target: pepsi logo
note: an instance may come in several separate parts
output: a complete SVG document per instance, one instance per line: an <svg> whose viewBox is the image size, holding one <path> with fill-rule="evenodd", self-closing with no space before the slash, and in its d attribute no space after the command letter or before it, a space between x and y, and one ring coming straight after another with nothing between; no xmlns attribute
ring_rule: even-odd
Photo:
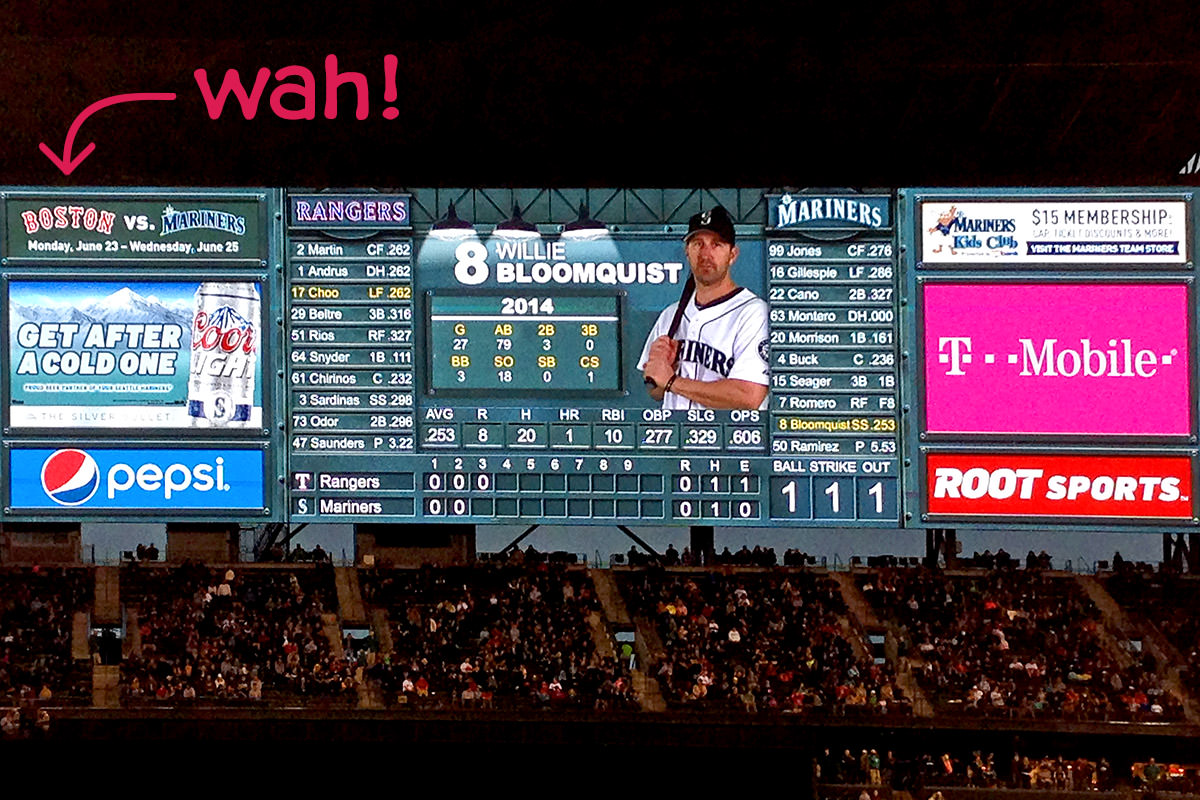
<svg viewBox="0 0 1200 800"><path fill-rule="evenodd" d="M75 449L64 449L53 452L44 462L41 472L42 486L47 495L58 504L66 506L77 506L87 502L97 491L100 481L99 469L95 460L86 452Z"/></svg>

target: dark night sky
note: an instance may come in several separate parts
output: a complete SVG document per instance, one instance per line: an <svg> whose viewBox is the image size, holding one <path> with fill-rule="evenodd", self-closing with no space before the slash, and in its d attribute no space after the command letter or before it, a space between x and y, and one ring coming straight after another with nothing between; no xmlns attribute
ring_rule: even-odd
<svg viewBox="0 0 1200 800"><path fill-rule="evenodd" d="M177 92L178 101L109 107L85 123L78 147L95 140L98 149L67 182L79 184L306 185L582 185L653 186L1167 184L1196 149L1200 70L1190 39L1190 3L908 2L874 12L872 4L723 4L720 10L628 3L485 2L464 4L305 4L210 2L138 4L101 0L84 4L13 4L0 18L0 161L6 183L65 182L36 148L43 139L58 149L74 115L96 99L124 92ZM320 75L324 56L336 53L343 69L367 73L372 90L370 119L353 119L348 89L337 120L282 121L263 108L255 119L208 119L192 74L304 65ZM399 57L398 120L383 119L383 55Z"/></svg>

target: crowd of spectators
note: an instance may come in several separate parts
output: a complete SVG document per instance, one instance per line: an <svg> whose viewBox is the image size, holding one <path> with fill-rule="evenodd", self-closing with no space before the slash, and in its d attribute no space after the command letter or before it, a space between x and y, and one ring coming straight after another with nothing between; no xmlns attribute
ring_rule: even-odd
<svg viewBox="0 0 1200 800"><path fill-rule="evenodd" d="M122 665L122 691L127 701L175 704L194 701L223 703L260 701L274 693L287 700L352 702L357 697L354 677L343 659L335 658L323 628L322 615L336 596L329 568L278 570L235 569L187 563L175 568L130 566L121 571L121 595L125 604L137 608L141 653L129 656Z"/></svg>
<svg viewBox="0 0 1200 800"><path fill-rule="evenodd" d="M893 789L903 789L936 799L940 789L954 788L1035 790L1045 792L1110 792L1129 787L1137 791L1194 794L1200 789L1200 764L1160 763L1155 757L1123 762L1129 770L1123 775L1107 757L1029 756L1015 751L1000 756L986 751L926 753L916 756L873 749L844 749L824 748L813 764L816 782L824 787L821 796L829 798L861 798L890 797Z"/></svg>
<svg viewBox="0 0 1200 800"><path fill-rule="evenodd" d="M77 661L72 657L73 616L91 604L91 572L83 568L30 566L0 568L0 704L5 705L34 700L58 703L82 703L91 701L91 661Z"/></svg>
<svg viewBox="0 0 1200 800"><path fill-rule="evenodd" d="M908 655L917 660L921 686L939 711L961 710L974 714L1073 719L1156 721L1182 719L1181 703L1164 689L1156 673L1156 664L1147 652L1126 666L1105 648L1100 613L1071 576L1050 576L1038 569L993 571L985 575L954 575L920 568L879 571L858 576L860 585L870 604L900 627Z"/></svg>
<svg viewBox="0 0 1200 800"><path fill-rule="evenodd" d="M1172 570L1158 571L1139 569L1127 562L1119 563L1114 559L1115 570L1105 582L1107 590L1128 611L1136 615L1139 620L1156 626L1179 653L1184 663L1180 678L1193 693L1200 692L1200 577L1182 575Z"/></svg>
<svg viewBox="0 0 1200 800"><path fill-rule="evenodd" d="M354 704L363 685L377 687L388 705L441 708L637 709L629 656L602 655L592 638L603 610L587 572L529 548L477 567L360 570L360 584L366 605L387 610L390 629L386 648L368 628L330 644L322 614L336 610L333 570L322 548L304 556L318 563L262 568L157 565L139 546L139 560L121 568L121 602L136 612L138 647L121 662L124 701L150 703L291 701ZM1105 628L1103 617L1074 576L1046 571L1050 557L1031 552L1023 564L1001 550L972 557L985 571L882 567L853 573L868 603L896 633L895 644L937 712L1036 720L1166 722L1184 720L1183 703L1160 681L1159 647L1141 648ZM614 573L631 612L654 626L661 647L643 667L675 710L840 714L912 713L889 660L849 640L855 627L837 583L821 569L776 568L773 549L744 547L715 557L749 569L668 569L662 563ZM91 662L72 658L73 615L91 605L92 572L82 567L13 567L0 569L0 706L42 701L85 703L91 700ZM1116 556L1103 584L1137 624L1153 623L1183 657L1183 686L1200 692L1200 577L1134 566ZM1061 786L1059 763L1042 760L1018 771L965 762L953 774L971 774L969 785L988 785L994 775L1033 774L1027 784ZM671 546L661 560L680 567L695 566L690 552ZM806 554L788 550L785 562L810 562Z"/></svg>
<svg viewBox="0 0 1200 800"><path fill-rule="evenodd" d="M525 708L586 710L637 709L630 672L624 663L597 651L589 618L601 609L588 573L524 553L506 564L453 568L425 568L418 570L360 570L360 583L366 603L388 610L392 650L381 654L367 670L367 677L379 684L386 702L416 707Z"/></svg>
<svg viewBox="0 0 1200 800"><path fill-rule="evenodd" d="M844 713L849 710L888 713L909 710L909 704L897 687L890 666L857 657L851 644L844 638L839 618L846 610L836 581L814 571L722 574L708 573L673 573L652 569L622 575L622 591L634 612L654 620L664 649L651 668L668 703L680 708L758 711Z"/></svg>
<svg viewBox="0 0 1200 800"><path fill-rule="evenodd" d="M773 567L778 565L778 558L773 547L764 547L757 545L752 549L745 544L735 553L725 546L720 553L714 553L707 562L693 553L687 545L680 553L672 542L663 553L657 556L641 552L636 546L632 546L624 558L625 565L637 567L655 565L669 567L712 566ZM806 555L804 559L788 565L801 566L808 561ZM798 559L801 554L797 551L787 550L789 557L794 553Z"/></svg>
<svg viewBox="0 0 1200 800"><path fill-rule="evenodd" d="M847 748L840 754L827 747L816 760L817 779L819 783L876 786L912 789L947 787L1030 789L1047 791L1110 791L1117 787L1117 776L1107 759L1067 758L1061 755L1030 758L1015 752L1009 758L978 750L967 753L924 753L916 757L898 757L892 752L863 749L859 753Z"/></svg>

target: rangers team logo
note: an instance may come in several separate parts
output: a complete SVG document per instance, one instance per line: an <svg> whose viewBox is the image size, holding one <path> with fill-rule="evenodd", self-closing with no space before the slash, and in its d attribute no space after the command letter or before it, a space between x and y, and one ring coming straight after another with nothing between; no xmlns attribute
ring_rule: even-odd
<svg viewBox="0 0 1200 800"><path fill-rule="evenodd" d="M46 495L60 505L69 506L77 506L87 502L97 491L100 481L99 469L96 462L90 454L76 449L64 449L53 452L44 462L41 472L41 483Z"/></svg>

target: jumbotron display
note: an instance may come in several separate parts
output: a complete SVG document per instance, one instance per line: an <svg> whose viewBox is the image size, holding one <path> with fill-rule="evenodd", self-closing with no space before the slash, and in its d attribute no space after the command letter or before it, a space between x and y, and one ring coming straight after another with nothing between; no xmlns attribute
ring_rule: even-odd
<svg viewBox="0 0 1200 800"><path fill-rule="evenodd" d="M11 190L0 192L4 218L2 306L7 310L3 368L4 456L0 465L5 519L108 519L143 516L219 520L263 519L283 514L276 476L282 468L276 438L278 337L268 334L279 289L266 265L278 256L271 221L279 190Z"/></svg>
<svg viewBox="0 0 1200 800"><path fill-rule="evenodd" d="M828 525L899 523L898 269L889 195L767 196L752 213L736 220L723 208L702 208L676 226L622 224L571 230L522 222L474 227L454 216L454 225L416 232L403 210L415 201L410 195L289 195L288 269L290 518L359 521L437 519L614 524ZM371 206L389 208L390 220L364 221Z"/></svg>
<svg viewBox="0 0 1200 800"><path fill-rule="evenodd" d="M3 330L3 520L136 518L229 521L823 527L1037 527L1060 524L1107 530L1196 527L1198 425L1194 203L1186 192L1155 190L528 190L40 189L0 189Z"/></svg>
<svg viewBox="0 0 1200 800"><path fill-rule="evenodd" d="M922 523L948 525L1017 520L1022 523L1063 520L1146 525L1195 525L1196 446L1195 295L1192 255L1193 208L1185 197L1135 191L1100 194L1031 191L1020 197L985 191L914 190L910 197L916 259L908 273L917 310L912 333L922 373L916 384L919 409L911 487L918 490Z"/></svg>

